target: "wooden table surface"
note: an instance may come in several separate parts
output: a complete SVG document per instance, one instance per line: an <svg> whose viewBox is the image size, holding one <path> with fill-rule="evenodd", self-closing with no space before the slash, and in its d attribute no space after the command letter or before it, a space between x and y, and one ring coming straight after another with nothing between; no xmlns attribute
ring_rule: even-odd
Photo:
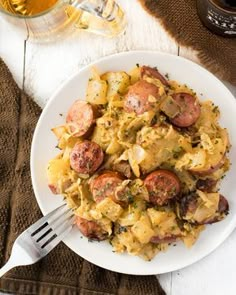
<svg viewBox="0 0 236 295"><path fill-rule="evenodd" d="M7 23L0 17L0 56L5 60L18 84L22 88L30 94L34 96L35 100L43 107L57 87L70 76L89 63L101 57L118 52L133 50L153 50L165 52L186 57L198 63L196 55L192 50L181 47L166 33L159 23L145 12L141 7L137 0L118 0L126 12L128 22L128 26L125 34L115 38L109 39L86 32L79 32L76 36L69 38L49 43L33 43L24 36L18 33L13 26ZM208 295L236 295L236 283L235 279L236 271L236 231L234 231L230 237L213 253L199 262L184 269L170 273L158 276L164 289L168 295L197 295L201 294ZM236 87L226 84L235 96L236 94Z"/></svg>

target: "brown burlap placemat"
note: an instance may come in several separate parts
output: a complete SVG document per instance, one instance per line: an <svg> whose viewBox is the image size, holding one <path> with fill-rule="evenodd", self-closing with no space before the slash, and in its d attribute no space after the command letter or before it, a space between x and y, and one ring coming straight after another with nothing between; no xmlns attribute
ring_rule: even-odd
<svg viewBox="0 0 236 295"><path fill-rule="evenodd" d="M196 0L139 0L145 9L152 15L160 20L164 27L179 44L183 46L190 47L197 52L198 57L201 63L212 72L222 79L230 82L236 86L236 38L226 38L214 34L205 27L201 22L197 14Z"/></svg>
<svg viewBox="0 0 236 295"><path fill-rule="evenodd" d="M29 159L30 159L30 147L33 132L41 111L38 105L18 88L5 64L0 58L0 266L2 266L10 256L12 245L18 235L36 220L41 217L41 213L35 199L32 188L31 183ZM61 242L50 254L36 264L29 266L15 268L0 279L0 291L16 294L69 295L89 295L104 294L109 295L113 294L122 295L146 295L150 294L159 295L165 294L158 281L155 276L133 276L120 274L102 269L82 259Z"/></svg>

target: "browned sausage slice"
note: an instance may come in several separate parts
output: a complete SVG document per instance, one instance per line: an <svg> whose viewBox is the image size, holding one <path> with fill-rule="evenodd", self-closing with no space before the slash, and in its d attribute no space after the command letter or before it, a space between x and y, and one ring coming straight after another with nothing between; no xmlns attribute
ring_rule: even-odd
<svg viewBox="0 0 236 295"><path fill-rule="evenodd" d="M171 118L171 122L175 125L179 127L188 127L192 125L196 122L200 115L201 111L199 103L195 97L187 93L177 93L172 96L172 97L180 107L180 113L173 118Z"/></svg>
<svg viewBox="0 0 236 295"><path fill-rule="evenodd" d="M198 206L197 195L193 193L194 194L191 194L187 195L182 198L181 197L179 208L180 214L182 218L186 218L185 217L188 213L193 214L196 210Z"/></svg>
<svg viewBox="0 0 236 295"><path fill-rule="evenodd" d="M74 170L79 173L86 174L91 174L95 172L103 162L104 156L103 152L101 148L97 143L89 141L83 141L85 142L78 143L75 145L71 152L70 157L70 164L73 170Z"/></svg>
<svg viewBox="0 0 236 295"><path fill-rule="evenodd" d="M147 111L152 110L155 106L155 102L150 101L150 96L157 98L155 99L159 99L159 89L153 84L147 82L143 80L140 81L136 82L135 84L130 87L128 92L126 95L124 105L124 110L127 112L134 112L139 115Z"/></svg>
<svg viewBox="0 0 236 295"><path fill-rule="evenodd" d="M207 218L200 222L195 221L197 220L188 220L188 222L192 222L192 223L200 225L207 224L211 224L222 220L228 212L229 208L229 206L228 202L224 196L220 195L218 207L218 209L215 214L215 216ZM195 194L191 194L193 195L188 195L181 199L180 206L180 215L181 215L184 220L188 213L189 213L193 215L195 215L194 214L198 208L198 196Z"/></svg>
<svg viewBox="0 0 236 295"><path fill-rule="evenodd" d="M217 180L208 178L204 179L198 179L197 183L196 184L196 188L200 190L208 193L212 192L215 187L217 183Z"/></svg>
<svg viewBox="0 0 236 295"><path fill-rule="evenodd" d="M58 188L54 185L53 184L49 184L48 186L53 194L59 194Z"/></svg>
<svg viewBox="0 0 236 295"><path fill-rule="evenodd" d="M55 194L60 194L64 193L67 188L69 188L72 183L71 180L67 180L65 181L60 183L60 185L59 187L57 183L52 184L52 183L50 184L49 182L48 186L54 195Z"/></svg>
<svg viewBox="0 0 236 295"><path fill-rule="evenodd" d="M220 195L218 207L218 209L214 217L210 218L207 219L197 224L212 224L220 221L228 214L229 206L227 199L224 196Z"/></svg>
<svg viewBox="0 0 236 295"><path fill-rule="evenodd" d="M168 86L169 86L169 84L166 78L162 75L160 73L157 69L146 66L142 66L141 69L141 78L145 78L143 77L146 76L160 80L163 85Z"/></svg>
<svg viewBox="0 0 236 295"><path fill-rule="evenodd" d="M177 196L180 192L180 182L178 178L173 172L166 170L158 170L149 174L144 181L144 183L149 193L149 201L154 204L160 205L164 205L165 204L171 199Z"/></svg>
<svg viewBox="0 0 236 295"><path fill-rule="evenodd" d="M219 203L218 208L218 212L222 214L222 213L226 213L227 215L229 208L229 204L227 200L224 196L220 195Z"/></svg>
<svg viewBox="0 0 236 295"><path fill-rule="evenodd" d="M69 111L66 118L66 122L68 125L69 130L73 135L77 137L84 136L89 133L89 132L91 128L95 122L96 117L95 115L95 111L94 107L84 101L78 100L73 103L73 104L69 110Z"/></svg>
<svg viewBox="0 0 236 295"><path fill-rule="evenodd" d="M111 197L116 202L115 191L117 187L117 186L121 184L122 180L122 179L118 173L110 171L108 171L100 175L93 180L92 181L90 185L90 189L92 193L95 202L98 203L105 199L107 197Z"/></svg>
<svg viewBox="0 0 236 295"><path fill-rule="evenodd" d="M211 218L209 218L205 220L201 223L199 224L211 224L220 221L228 214L229 208L229 204L225 197L221 195L220 196L218 207L218 209L215 216Z"/></svg>
<svg viewBox="0 0 236 295"><path fill-rule="evenodd" d="M76 224L78 227L80 231L84 236L90 238L88 239L100 240L98 241L105 240L107 237L107 232L104 231L99 224L94 221L89 221L83 218L79 217L77 217L76 220Z"/></svg>
<svg viewBox="0 0 236 295"><path fill-rule="evenodd" d="M114 166L112 166L113 170L114 170L120 173L126 177L130 179L132 176L132 171L130 166L128 162L126 161L122 161L120 162L112 165Z"/></svg>
<svg viewBox="0 0 236 295"><path fill-rule="evenodd" d="M189 171L193 174L200 176L204 176L209 175L213 173L222 167L225 163L225 155L223 155L221 159L220 158L219 162L215 163L210 167L205 168L207 169L202 168L202 170L198 171L191 171L193 170Z"/></svg>
<svg viewBox="0 0 236 295"><path fill-rule="evenodd" d="M228 214L229 206L227 199L224 196L220 195L218 207L218 209L215 217L209 218L203 221L201 224L210 224L215 223L220 221Z"/></svg>

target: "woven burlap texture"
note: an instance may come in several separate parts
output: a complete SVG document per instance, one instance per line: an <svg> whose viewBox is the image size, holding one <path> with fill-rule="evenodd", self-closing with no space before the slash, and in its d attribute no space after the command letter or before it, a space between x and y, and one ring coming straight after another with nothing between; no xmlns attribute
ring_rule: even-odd
<svg viewBox="0 0 236 295"><path fill-rule="evenodd" d="M197 52L197 55L201 63L209 70L221 79L228 81L236 86L236 38L226 38L214 34L205 27L201 22L197 14L196 0L139 0L146 10L160 21L164 27L179 44L183 46L189 47Z"/></svg>
<svg viewBox="0 0 236 295"><path fill-rule="evenodd" d="M0 265L2 266L10 256L11 250L13 243L19 234L39 218L41 214L32 190L30 172L30 149L33 132L41 111L38 105L18 88L4 62L0 58L0 173ZM129 295L146 295L150 294L161 295L165 294L155 276L142 276L140 277L120 274L102 269L82 259L61 242L50 254L36 264L29 266L15 268L0 279L0 291L16 294L36 294L45 295L50 294L57 295L73 295L77 294L86 295L106 294Z"/></svg>

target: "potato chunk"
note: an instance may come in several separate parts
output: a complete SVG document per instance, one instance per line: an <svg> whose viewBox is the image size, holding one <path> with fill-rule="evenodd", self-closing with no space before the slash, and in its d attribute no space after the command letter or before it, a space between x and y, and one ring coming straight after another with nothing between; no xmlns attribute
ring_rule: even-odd
<svg viewBox="0 0 236 295"><path fill-rule="evenodd" d="M132 226L131 230L134 235L141 243L145 244L149 242L152 236L154 236L154 232L152 228L151 229L151 224L148 217L146 216L142 216L139 221L138 221Z"/></svg>
<svg viewBox="0 0 236 295"><path fill-rule="evenodd" d="M120 71L122 72L108 72L102 75L102 81L103 79L106 84L106 82L108 83L108 87L107 96L108 98L118 93L119 94L124 94L130 84L130 77L126 72Z"/></svg>
<svg viewBox="0 0 236 295"><path fill-rule="evenodd" d="M122 207L118 204L113 201L109 198L105 198L104 200L100 202L97 206L97 210L99 210L103 215L107 217L114 222L117 220L123 211Z"/></svg>

